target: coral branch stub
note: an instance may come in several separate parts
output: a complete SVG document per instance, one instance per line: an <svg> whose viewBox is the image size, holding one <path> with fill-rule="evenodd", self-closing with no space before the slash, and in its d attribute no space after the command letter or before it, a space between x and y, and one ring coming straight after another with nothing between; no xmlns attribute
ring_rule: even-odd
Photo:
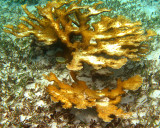
<svg viewBox="0 0 160 128"><path fill-rule="evenodd" d="M131 112L126 113L120 108L119 108L115 105L118 104L121 100L121 95L125 93L126 92L122 89L132 90L136 90L141 86L142 82L142 78L138 75L132 77L127 80L123 81L119 80L118 78L117 84L117 88L113 89L110 92L108 88L104 88L103 90L92 90L88 87L84 81L80 81L76 79L76 77L72 71L71 75L74 81L75 81L71 86L60 81L55 75L56 74L51 73L47 76L48 75L44 75L45 78L50 81L54 81L55 83L51 85L48 86L47 89L48 92L51 96L52 101L57 102L62 102L63 104L63 108L69 108L74 107L78 109L85 109L89 107L95 107L98 113L98 116L104 120L105 122L109 122L113 119L109 116L113 115L117 116L119 118L127 118L131 116Z"/></svg>
<svg viewBox="0 0 160 128"><path fill-rule="evenodd" d="M81 0L77 2L74 0L62 1L54 0L47 3L45 7L37 6L38 14L43 18L37 18L34 14L30 13L26 6L28 5L21 5L28 17L28 18L24 17L20 18L29 25L22 23L18 25L17 30L11 25L4 26L9 29L3 30L14 35L18 38L28 36L32 34L36 37L38 41L43 41L46 45L50 45L56 43L56 42L65 44L72 52L72 59L66 67L70 70L81 70L83 67L82 63L85 62L92 66L96 69L100 69L103 67L110 67L116 69L118 69L125 65L128 59L136 61L147 52L147 45L142 45L141 42L151 39L148 37L156 35L153 31L149 30L148 31L144 31L141 26L141 22L132 22L124 17L119 15L117 18L111 18L107 16L102 15L102 13L111 11L111 10L104 8L97 9L97 6L103 2L96 3L90 6L81 6L80 4ZM101 18L96 23L91 23L90 17L97 15L101 15Z"/></svg>

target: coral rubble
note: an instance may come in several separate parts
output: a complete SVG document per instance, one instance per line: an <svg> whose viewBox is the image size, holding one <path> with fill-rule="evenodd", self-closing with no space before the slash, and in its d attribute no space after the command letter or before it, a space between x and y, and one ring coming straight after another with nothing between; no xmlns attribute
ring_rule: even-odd
<svg viewBox="0 0 160 128"><path fill-rule="evenodd" d="M121 100L121 95L125 93L124 89L131 90L136 90L141 86L142 82L142 78L138 75L132 77L127 80L123 81L122 81L119 79L118 78L117 84L117 88L114 89L110 91L108 90L110 89L106 88L102 90L93 90L89 89L85 82L77 80L75 75L72 71L71 74L71 75L74 81L71 86L62 82L52 73L49 74L49 76L45 75L44 75L47 80L50 81L54 81L55 83L47 87L47 90L51 96L51 99L55 102L59 102L59 101L63 103L63 108L70 108L73 106L76 108L81 109L85 109L89 107L96 107L97 113L98 111L98 116L104 120L105 122L109 122L113 119L109 116L114 115L118 117L126 118L130 116L132 114L130 113L124 113L122 109L117 107L116 104L118 104Z"/></svg>
<svg viewBox="0 0 160 128"><path fill-rule="evenodd" d="M96 16L105 12L112 11L105 8L97 8L102 2L95 3L91 6L81 6L80 4L81 0L75 1L76 0L63 1L53 0L52 2L48 2L45 7L38 6L36 7L40 16L43 18L38 18L27 10L26 5L21 5L28 17L21 17L21 21L22 20L29 24L29 27L23 23L19 24L17 30L11 25L6 25L5 31L14 35L17 37L23 37L28 36L32 34L36 36L38 41L43 41L46 45L50 45L56 43L56 42L66 44L67 48L71 50L72 58L70 62L66 67L70 70L81 70L83 67L82 63L85 62L92 66L96 69L100 69L103 67L110 67L116 69L118 69L125 65L129 58L130 59L136 61L147 52L147 45L141 43L142 41L146 41L150 39L149 37L155 35L154 31L148 30L146 31L142 30L141 23L140 21L136 22L132 22L124 17L119 15L117 18L111 18L107 16L101 15L101 19L99 21L91 23L91 16Z"/></svg>

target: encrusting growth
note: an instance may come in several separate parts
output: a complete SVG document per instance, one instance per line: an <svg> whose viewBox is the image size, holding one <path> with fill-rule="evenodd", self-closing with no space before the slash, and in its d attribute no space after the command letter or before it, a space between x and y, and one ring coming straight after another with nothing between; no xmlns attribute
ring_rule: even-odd
<svg viewBox="0 0 160 128"><path fill-rule="evenodd" d="M56 0L51 1L53 2L49 2L43 7L37 6L38 13L43 17L39 19L27 10L26 5L21 5L28 17L21 17L21 21L22 20L29 24L29 27L23 23L19 24L17 30L11 25L6 25L5 31L14 35L18 38L28 36L32 34L36 36L38 41L43 41L46 45L50 45L56 43L56 42L65 44L67 48L71 50L72 55L72 59L66 67L70 70L81 70L83 67L82 63L85 62L94 67L94 69L100 69L103 67L110 67L116 69L118 69L125 65L128 59L136 61L147 52L147 45L140 43L143 41L149 40L149 37L155 35L154 31L148 30L145 32L140 26L142 22L135 22L133 23L129 20L122 16L118 16L117 18L111 18L107 16L101 15L101 19L97 22L91 23L90 17L93 16L98 15L104 12L108 12L112 10L104 8L97 9L102 2L95 3L91 6L80 6L81 0L76 1L72 0L67 1L65 0L60 1Z"/></svg>
<svg viewBox="0 0 160 128"><path fill-rule="evenodd" d="M50 73L49 76L45 75L44 76L48 81L52 81L56 82L52 85L47 86L47 90L51 96L51 99L55 102L62 102L63 104L63 108L70 108L74 106L76 108L81 109L85 109L89 107L95 107L98 113L98 116L104 120L105 122L109 122L112 120L111 115L114 115L120 118L126 118L130 117L131 113L125 113L122 109L117 107L116 104L118 104L121 100L121 95L125 93L124 89L131 90L136 90L141 86L142 82L142 78L138 75L136 75L128 79L129 80L122 81L118 78L117 84L117 88L111 90L110 92L108 88L106 88L102 90L93 90L89 89L85 82L77 80L76 77L72 71L71 75L74 81L71 86L60 81L58 79L53 73Z"/></svg>

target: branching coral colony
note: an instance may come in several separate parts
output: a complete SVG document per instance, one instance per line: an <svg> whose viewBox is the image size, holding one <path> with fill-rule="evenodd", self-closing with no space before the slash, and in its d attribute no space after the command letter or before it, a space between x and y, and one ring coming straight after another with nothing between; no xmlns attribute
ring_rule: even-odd
<svg viewBox="0 0 160 128"><path fill-rule="evenodd" d="M143 41L149 40L149 37L155 35L154 31L149 30L145 33L140 26L142 22L138 22L132 23L126 19L122 15L116 18L112 18L105 16L101 16L101 20L99 22L93 23L90 25L87 23L90 21L90 17L96 15L107 12L111 10L103 8L99 9L96 9L101 2L95 3L92 7L88 6L81 6L77 5L82 1L74 2L74 0L67 1L63 1L53 0L52 2L48 2L44 8L37 6L38 12L43 18L39 19L37 18L27 10L26 5L21 5L28 16L28 20L25 16L20 19L28 23L32 27L28 27L22 23L18 25L18 29L14 29L12 25L5 26L10 29L5 31L13 34L18 37L23 37L28 36L32 34L36 36L38 41L43 41L46 45L50 45L60 40L60 43L64 43L72 52L73 57L71 61L66 67L70 70L79 70L83 68L82 62L85 62L91 65L96 69L99 69L103 67L110 67L116 69L118 69L125 65L128 59L135 60L139 60L139 57L146 53L147 49L147 45L141 44L139 43ZM67 9L66 4L70 5ZM79 37L74 40L74 38ZM38 22L36 23L32 21Z"/></svg>
<svg viewBox="0 0 160 128"><path fill-rule="evenodd" d="M118 117L128 118L129 117L131 113L124 113L122 109L119 108L115 105L118 104L121 100L121 95L125 93L123 90L124 89L132 90L136 90L141 86L142 82L142 78L138 75L132 77L125 81L120 81L122 80L118 79L117 84L117 88L114 89L110 91L108 90L110 89L106 88L102 90L92 90L88 88L84 81L78 81L76 78L76 77L73 72L71 72L71 76L75 82L74 84L73 82L71 86L60 81L58 79L53 73L50 73L49 76L44 75L47 80L51 81L55 81L55 84L47 86L47 90L51 96L51 99L55 102L57 102L62 101L60 102L64 103L63 108L71 108L74 104L75 108L81 109L85 109L88 107L96 107L97 113L98 111L98 116L104 120L105 122L109 122L113 119L109 116L111 115L114 115Z"/></svg>
<svg viewBox="0 0 160 128"><path fill-rule="evenodd" d="M46 45L50 45L56 43L61 43L65 45L71 53L72 58L67 66L68 70L81 70L83 67L82 63L86 62L90 65L95 69L100 69L104 67L109 67L114 69L118 69L125 65L128 59L135 61L140 60L140 57L144 55L147 51L147 45L140 43L152 39L149 37L156 35L153 31L149 30L145 31L140 28L141 22L132 22L122 16L118 16L117 18L111 18L107 16L101 15L101 19L99 21L92 23L90 21L90 17L111 11L109 9L103 8L98 9L98 5L102 4L102 2L95 3L91 6L80 6L81 0L75 1L76 0L63 1L53 0L52 2L48 2L44 7L37 6L38 13L42 16L41 20L27 10L26 5L22 5L22 7L28 16L28 20L25 16L20 19L29 24L29 27L23 23L19 24L17 30L11 25L6 25L5 31L14 35L18 38L28 36L32 34L36 36L38 41L43 41ZM50 81L54 80L57 85L49 85L47 89L51 96L53 101L57 102L60 101L65 104L62 106L65 108L70 108L74 105L77 109L85 109L88 107L96 107L96 109L100 118L107 122L111 121L111 117L108 117L112 114L121 117L128 117L129 113L124 113L121 109L114 106L121 101L121 94L124 93L123 89L134 90L138 89L142 83L142 78L138 75L132 77L125 81L117 80L117 88L110 91L108 89L98 90L92 90L88 88L84 81L78 81L72 73L71 73L75 82L71 86L63 83L59 81L53 73L48 76L44 76Z"/></svg>

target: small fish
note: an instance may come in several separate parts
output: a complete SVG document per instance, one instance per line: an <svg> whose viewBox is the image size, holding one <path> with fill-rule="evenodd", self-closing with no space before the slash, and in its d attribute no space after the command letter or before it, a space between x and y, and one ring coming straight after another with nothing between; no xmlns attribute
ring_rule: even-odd
<svg viewBox="0 0 160 128"><path fill-rule="evenodd" d="M65 63L66 61L66 59L62 57L56 57L56 61L59 63Z"/></svg>

